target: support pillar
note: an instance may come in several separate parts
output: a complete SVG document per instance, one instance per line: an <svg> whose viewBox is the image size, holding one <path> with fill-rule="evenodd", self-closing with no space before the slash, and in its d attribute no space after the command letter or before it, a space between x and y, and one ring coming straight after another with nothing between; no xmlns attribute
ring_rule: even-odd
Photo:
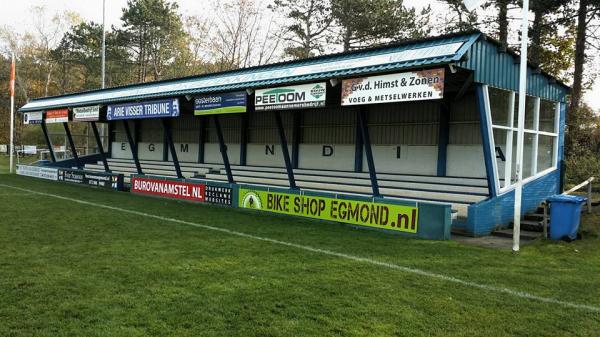
<svg viewBox="0 0 600 337"><path fill-rule="evenodd" d="M372 193L375 198L380 196L374 161L371 146L368 128L366 116L366 108L361 106L358 116L358 120L361 132L362 139L364 144L364 148L366 156L369 172L372 188Z"/></svg>
<svg viewBox="0 0 600 337"><path fill-rule="evenodd" d="M234 181L229 161L227 152L227 148L224 139L218 115L213 115L213 119L215 124L215 127L219 141L220 146L220 150L222 157L223 162L225 167L228 180L229 183L234 183Z"/></svg>
<svg viewBox="0 0 600 337"><path fill-rule="evenodd" d="M184 178L181 170L176 151L173 141L172 137L171 128L167 119L168 118L161 118L161 120L165 137L165 141L166 141L170 150L172 159L176 172L178 178L182 179Z"/></svg>
<svg viewBox="0 0 600 337"><path fill-rule="evenodd" d="M95 122L90 122L95 137L98 148L98 150L106 172L110 172L110 171L106 156L103 148L102 141L99 134L97 126Z"/></svg>
<svg viewBox="0 0 600 337"><path fill-rule="evenodd" d="M48 133L46 124L45 120L42 120L41 126L48 148L51 157L51 161L54 163L56 162L56 158L52 143Z"/></svg>
<svg viewBox="0 0 600 337"><path fill-rule="evenodd" d="M83 168L79 159L75 146L69 127L67 122L64 122L63 125L72 153L74 160L75 158L76 165L78 169L82 169Z"/></svg>
<svg viewBox="0 0 600 337"><path fill-rule="evenodd" d="M289 153L287 145L287 139L286 141L285 131L281 117L280 111L274 111L281 146L288 177L290 189L297 189L294 175Z"/></svg>
<svg viewBox="0 0 600 337"><path fill-rule="evenodd" d="M127 120L123 120L123 124L129 144L132 155L133 158L136 166L137 172L138 174L142 175L143 173L140 162L138 157L137 144L134 140L129 127L129 122L128 124Z"/></svg>

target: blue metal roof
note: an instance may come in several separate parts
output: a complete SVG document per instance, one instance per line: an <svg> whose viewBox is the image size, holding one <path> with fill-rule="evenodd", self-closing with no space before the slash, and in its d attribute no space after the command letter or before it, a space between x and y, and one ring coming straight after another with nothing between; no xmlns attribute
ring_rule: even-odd
<svg viewBox="0 0 600 337"><path fill-rule="evenodd" d="M293 61L197 76L137 84L32 100L20 109L21 112L39 111L54 108L72 107L198 94L202 93L221 92L304 82L388 72L406 69L436 66L454 63L459 67L475 71L474 81L504 89L518 91L518 57L514 52L501 50L499 44L478 31L474 31L405 42L398 44L351 52L322 56L299 61ZM563 101L569 88L530 65L528 72L528 94L556 101Z"/></svg>
<svg viewBox="0 0 600 337"><path fill-rule="evenodd" d="M466 33L412 41L400 44L347 53L342 53L303 60L242 69L231 71L184 78L124 86L32 100L18 111L24 112L36 111L62 107L71 107L155 98L168 97L254 88L350 76L445 64L459 61L477 39L482 35L478 32Z"/></svg>

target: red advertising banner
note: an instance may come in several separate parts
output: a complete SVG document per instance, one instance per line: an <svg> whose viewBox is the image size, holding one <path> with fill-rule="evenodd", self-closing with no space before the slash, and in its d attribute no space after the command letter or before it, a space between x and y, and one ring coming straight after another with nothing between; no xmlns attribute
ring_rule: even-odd
<svg viewBox="0 0 600 337"><path fill-rule="evenodd" d="M203 202L205 201L205 193L206 185L198 183L189 183L185 182L138 177L133 177L131 181L131 192L143 194L190 201Z"/></svg>
<svg viewBox="0 0 600 337"><path fill-rule="evenodd" d="M66 109L59 109L47 110L46 113L46 123L62 123L70 121L68 120L69 114L68 109L64 108Z"/></svg>

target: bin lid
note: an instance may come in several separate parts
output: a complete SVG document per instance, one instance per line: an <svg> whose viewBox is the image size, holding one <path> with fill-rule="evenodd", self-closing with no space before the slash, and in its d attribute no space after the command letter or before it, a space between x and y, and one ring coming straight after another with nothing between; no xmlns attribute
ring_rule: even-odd
<svg viewBox="0 0 600 337"><path fill-rule="evenodd" d="M588 200L587 199L587 198L579 196L573 195L568 195L563 194L559 195L555 195L548 198L547 200L552 203L552 202L573 203L582 203Z"/></svg>

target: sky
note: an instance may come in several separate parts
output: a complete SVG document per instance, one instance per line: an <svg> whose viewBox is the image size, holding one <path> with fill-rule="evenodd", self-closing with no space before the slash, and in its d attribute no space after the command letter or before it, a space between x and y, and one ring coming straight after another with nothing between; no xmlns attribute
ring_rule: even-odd
<svg viewBox="0 0 600 337"><path fill-rule="evenodd" d="M102 0L19 0L17 1L11 1L9 5L3 4L0 14L0 26L8 26L24 31L33 29L31 21L27 20L28 14L33 7L43 5L49 14L62 13L66 11L71 11L79 13L84 20L89 20L102 23ZM212 7L211 4L215 1L199 0L170 0L178 3L181 12L187 15L202 16L207 15L206 7ZM119 25L123 6L124 8L128 0L106 0L106 26ZM586 94L584 98L595 110L600 111L600 80L598 80L595 86ZM404 0L405 5L420 8L424 6L431 5L434 12L439 12L444 10L444 6L438 1L432 0ZM271 1L265 0L265 4Z"/></svg>

